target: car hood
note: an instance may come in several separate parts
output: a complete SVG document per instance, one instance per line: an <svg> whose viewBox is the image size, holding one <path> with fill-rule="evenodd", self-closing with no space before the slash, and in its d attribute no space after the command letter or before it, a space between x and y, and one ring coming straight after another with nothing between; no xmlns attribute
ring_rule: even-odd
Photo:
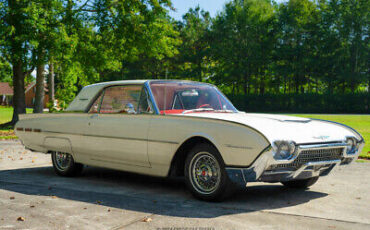
<svg viewBox="0 0 370 230"><path fill-rule="evenodd" d="M357 137L359 141L363 138L361 137L348 127L337 123L332 123L325 121L290 116L280 115L262 114L238 112L239 113L212 113L208 112L206 113L201 112L197 113L192 113L182 114L185 116L208 118L222 120L237 123L251 127L262 133L271 143L276 140L290 140L294 141L298 144L309 143L318 143L336 141L344 141L347 136L352 136Z"/></svg>

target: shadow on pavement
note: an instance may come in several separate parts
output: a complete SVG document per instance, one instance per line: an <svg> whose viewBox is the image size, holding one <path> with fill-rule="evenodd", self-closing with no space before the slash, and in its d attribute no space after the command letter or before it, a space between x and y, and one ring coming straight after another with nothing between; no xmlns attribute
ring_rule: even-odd
<svg viewBox="0 0 370 230"><path fill-rule="evenodd" d="M298 205L316 199L327 196L329 194L306 190L307 191L289 189L279 184L249 185L246 190L237 193L224 202L216 203L211 203L199 201L192 197L187 190L182 180L176 179L167 179L145 176L129 173L98 168L89 167L85 168L83 175L79 177L69 178L60 177L55 174L52 167L38 167L36 168L29 168L0 171L0 188L6 190L28 195L47 196L55 196L68 200L85 202L102 205L110 207L133 211L153 213L159 215L163 215L180 217L203 218L216 217L226 215L276 209L286 207Z"/></svg>

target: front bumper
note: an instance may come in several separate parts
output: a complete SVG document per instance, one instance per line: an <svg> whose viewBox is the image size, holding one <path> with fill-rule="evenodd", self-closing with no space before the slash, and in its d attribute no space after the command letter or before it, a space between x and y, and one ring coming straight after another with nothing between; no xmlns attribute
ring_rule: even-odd
<svg viewBox="0 0 370 230"><path fill-rule="evenodd" d="M283 161L274 159L274 154L271 147L266 148L250 167L226 167L226 171L229 177L234 183L245 186L247 182L263 181L264 182L281 182L285 181L296 180L328 175L335 166L339 164L344 165L356 160L364 145L363 140L360 144L358 150L352 154L346 154L346 143L342 142L317 144L311 145L301 145L297 146L297 152L292 159ZM331 153L330 157L324 155L324 153ZM312 152L312 159L310 159L310 152Z"/></svg>

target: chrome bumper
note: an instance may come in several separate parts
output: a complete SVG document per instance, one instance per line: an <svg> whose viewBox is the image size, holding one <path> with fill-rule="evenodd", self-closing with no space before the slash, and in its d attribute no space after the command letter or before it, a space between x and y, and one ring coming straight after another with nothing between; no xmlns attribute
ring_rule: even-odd
<svg viewBox="0 0 370 230"><path fill-rule="evenodd" d="M294 157L289 160L285 160L283 161L274 159L274 154L271 146L265 149L250 167L245 168L241 167L226 167L226 171L230 179L235 183L245 186L247 182L263 181L264 182L278 182L294 180L305 179L320 176L324 176L330 173L330 172L336 165L341 164L341 165L348 164L354 160L356 160L364 145L364 142L360 143L360 146L356 152L352 154L347 154L345 150L346 143L342 142L334 143L308 145L299 145L297 152ZM296 168L279 168L278 165L293 163L303 151L316 151L332 149L337 149L342 147L342 154L336 159L319 161L313 160L305 163Z"/></svg>

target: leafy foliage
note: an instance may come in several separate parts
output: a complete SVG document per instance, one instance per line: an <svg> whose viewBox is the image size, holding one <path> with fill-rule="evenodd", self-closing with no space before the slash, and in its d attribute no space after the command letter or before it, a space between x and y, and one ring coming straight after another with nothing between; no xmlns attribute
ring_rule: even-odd
<svg viewBox="0 0 370 230"><path fill-rule="evenodd" d="M0 56L0 82L9 82L9 84L12 80L11 76L12 72L11 67L9 62L5 60L5 58Z"/></svg>

